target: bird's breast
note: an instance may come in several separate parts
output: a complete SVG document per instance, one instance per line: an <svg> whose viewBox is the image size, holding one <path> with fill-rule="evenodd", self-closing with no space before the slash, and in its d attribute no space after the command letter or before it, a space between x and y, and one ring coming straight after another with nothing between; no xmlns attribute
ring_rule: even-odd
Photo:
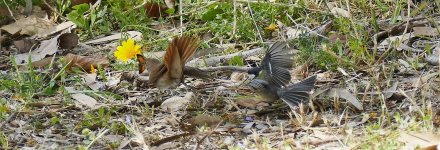
<svg viewBox="0 0 440 150"><path fill-rule="evenodd" d="M156 82L155 86L160 89L166 89L175 88L180 84L181 80L182 79L176 79L170 78L166 76L163 76L159 78Z"/></svg>

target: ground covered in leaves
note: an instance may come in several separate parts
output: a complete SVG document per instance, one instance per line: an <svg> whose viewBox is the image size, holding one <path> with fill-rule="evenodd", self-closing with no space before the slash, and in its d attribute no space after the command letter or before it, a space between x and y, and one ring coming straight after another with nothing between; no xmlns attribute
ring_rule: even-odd
<svg viewBox="0 0 440 150"><path fill-rule="evenodd" d="M162 1L76 0L4 0L0 5L0 40L1 44L0 67L0 147L6 149L240 149L425 149L440 143L438 109L440 97L440 72L439 68L440 48L440 1L375 1L341 0L319 1L299 0L294 2L285 0L255 1L180 1L166 0ZM209 72L213 80L185 78L185 85L181 85L176 89L162 91L148 86L148 76L137 74L138 62L133 58L126 62L115 59L114 53L123 40L134 39L146 57L162 58L170 39L180 35L192 35L201 37L202 42L193 59L187 64ZM291 72L293 84L309 76L318 75L318 81L311 95L311 101L293 109L288 108L282 101L274 103L266 101L250 90L246 85L252 77L243 71L248 67L258 65L266 48L276 41L287 41L295 54L295 67Z"/></svg>

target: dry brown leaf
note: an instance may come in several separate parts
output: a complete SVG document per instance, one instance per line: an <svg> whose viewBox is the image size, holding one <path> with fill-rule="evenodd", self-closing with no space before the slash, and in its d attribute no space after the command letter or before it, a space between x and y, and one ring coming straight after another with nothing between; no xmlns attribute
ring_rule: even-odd
<svg viewBox="0 0 440 150"><path fill-rule="evenodd" d="M397 88L399 84L399 82L394 82L392 86L388 88L383 91L384 98L386 99L390 98L393 94L397 92Z"/></svg>
<svg viewBox="0 0 440 150"><path fill-rule="evenodd" d="M52 55L56 53L58 50L58 39L59 35L52 38L53 39L46 40L41 42L40 46L36 49L28 53L19 54L15 56L15 61L19 64L27 63L29 58L29 54L30 54L32 63L33 62L38 61L44 58L48 55Z"/></svg>
<svg viewBox="0 0 440 150"><path fill-rule="evenodd" d="M85 42L83 43L86 44L99 44L121 39L123 36L123 34L121 33L117 33L112 35L111 35L97 39ZM135 40L136 41L140 41L142 38L142 33L137 31L128 31L124 33L124 35L128 35L128 38L131 38Z"/></svg>
<svg viewBox="0 0 440 150"><path fill-rule="evenodd" d="M32 15L28 17L20 19L13 23L2 27L0 29L4 30L9 33L12 34L20 33L22 35L27 35L32 36L37 34L41 34L47 30L48 29L52 28L56 25L50 21L49 20L37 17L37 16Z"/></svg>
<svg viewBox="0 0 440 150"><path fill-rule="evenodd" d="M163 17L168 15L165 11L167 10L167 6L162 4L160 4L156 2L147 2L145 5L145 9L148 17L155 19L157 19L162 16Z"/></svg>
<svg viewBox="0 0 440 150"><path fill-rule="evenodd" d="M423 85L427 83L428 83L428 81L432 78L437 76L439 74L437 73L432 73L428 74L425 74L417 78L416 79L413 83L413 87L415 87L419 88Z"/></svg>
<svg viewBox="0 0 440 150"><path fill-rule="evenodd" d="M93 4L98 0L71 0L71 6L79 5L80 4L89 3Z"/></svg>
<svg viewBox="0 0 440 150"><path fill-rule="evenodd" d="M32 67L39 68L45 67L49 65L52 61L53 57L48 57L46 58L45 58L41 60L33 62L32 62L31 66L32 64ZM22 65L25 66L27 65Z"/></svg>
<svg viewBox="0 0 440 150"><path fill-rule="evenodd" d="M330 43L336 43L338 40L342 42L341 43L345 44L347 40L347 36L341 33L337 32L336 33L330 34L329 39Z"/></svg>
<svg viewBox="0 0 440 150"><path fill-rule="evenodd" d="M64 61L69 62L69 69L76 67L82 68L80 69L89 72L91 71L91 66L95 67L93 68L98 68L99 66L104 68L108 66L110 62L109 61L106 57L100 56L82 56L69 53L64 57Z"/></svg>
<svg viewBox="0 0 440 150"><path fill-rule="evenodd" d="M415 36L437 36L439 35L439 31L435 28L429 27L413 27L413 29Z"/></svg>
<svg viewBox="0 0 440 150"><path fill-rule="evenodd" d="M346 10L342 9L343 8L334 7L331 9L331 13L336 16L341 17L349 18L351 17L351 13Z"/></svg>
<svg viewBox="0 0 440 150"><path fill-rule="evenodd" d="M83 105L87 106L91 108L94 108L96 106L97 102L95 99L87 95L80 93L75 93L77 94L72 94L71 97L75 100Z"/></svg>
<svg viewBox="0 0 440 150"><path fill-rule="evenodd" d="M35 40L26 38L24 39L23 39L16 41L13 42L13 45L17 48L19 53L25 53L29 52L34 45L34 44L38 43Z"/></svg>
<svg viewBox="0 0 440 150"><path fill-rule="evenodd" d="M36 35L38 36L36 37L45 37L49 35L51 35L55 33L57 33L61 31L68 30L76 26L75 23L74 23L70 21L66 21L68 22L64 22L57 25L53 27L46 29L40 33Z"/></svg>
<svg viewBox="0 0 440 150"><path fill-rule="evenodd" d="M328 90L326 95L330 97L334 97L341 98L345 99L359 110L363 110L363 106L361 102L360 102L356 96L351 93L346 89L338 88L333 88Z"/></svg>
<svg viewBox="0 0 440 150"><path fill-rule="evenodd" d="M432 53L425 58L426 61L432 65L434 65L438 66L440 62L440 45L438 45L434 48L433 49Z"/></svg>
<svg viewBox="0 0 440 150"><path fill-rule="evenodd" d="M438 144L439 142L440 144L440 135L435 134L431 133L406 133L402 132L400 135L400 137L398 139L399 141L405 143L405 147L401 149L416 149L416 147L426 147Z"/></svg>
<svg viewBox="0 0 440 150"><path fill-rule="evenodd" d="M193 125L202 126L206 125L207 126L212 128L217 126L222 120L222 118L218 116L205 114L200 114L188 120L188 123Z"/></svg>
<svg viewBox="0 0 440 150"><path fill-rule="evenodd" d="M391 46L396 45L394 46L399 47L400 43L403 43L407 41L414 36L412 33L407 33L403 35L389 37L381 42L378 47L380 50L384 50L388 48L388 46ZM395 43L397 44L392 44Z"/></svg>
<svg viewBox="0 0 440 150"><path fill-rule="evenodd" d="M184 97L176 96L174 96L165 100L160 106L162 110L167 111L171 113L171 112L175 112L179 110L180 109L184 108L190 101L194 96L194 93L192 92L188 92Z"/></svg>
<svg viewBox="0 0 440 150"><path fill-rule="evenodd" d="M164 0L165 3L168 8L174 8L175 6L175 0Z"/></svg>
<svg viewBox="0 0 440 150"><path fill-rule="evenodd" d="M306 31L302 29L295 29L291 27L286 27L285 29L286 35L288 39L294 39L299 38L302 34L306 33Z"/></svg>
<svg viewBox="0 0 440 150"><path fill-rule="evenodd" d="M245 99L241 99L237 100L237 104L241 106L247 107L248 108L255 109L257 105L258 104L261 102L256 99L248 98L243 98Z"/></svg>
<svg viewBox="0 0 440 150"><path fill-rule="evenodd" d="M249 75L247 73L239 72L233 72L231 75L231 81L237 82L241 82L240 83L247 79Z"/></svg>
<svg viewBox="0 0 440 150"><path fill-rule="evenodd" d="M94 91L100 91L98 90L102 88L106 85L104 83L97 81L96 80L97 74L95 73L90 73L92 74L87 74L83 75L83 77L85 81L86 85Z"/></svg>

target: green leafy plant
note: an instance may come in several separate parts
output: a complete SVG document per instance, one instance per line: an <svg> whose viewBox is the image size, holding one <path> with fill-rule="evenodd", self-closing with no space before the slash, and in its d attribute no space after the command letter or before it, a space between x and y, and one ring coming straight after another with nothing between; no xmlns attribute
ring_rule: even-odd
<svg viewBox="0 0 440 150"><path fill-rule="evenodd" d="M8 138L4 133L0 131L0 144L3 150L4 149L9 149L9 143Z"/></svg>
<svg viewBox="0 0 440 150"><path fill-rule="evenodd" d="M8 108L5 100L1 99L3 100L0 100L0 120L2 120L6 119L6 118L8 114Z"/></svg>
<svg viewBox="0 0 440 150"><path fill-rule="evenodd" d="M110 118L113 116L111 115L116 113L114 107L108 109L103 107L102 107L97 110L97 112L89 113L85 113L84 115L84 119L82 122L81 126L82 129L86 129L95 130L101 128L109 128L112 132L117 133L125 133L127 130L123 124L122 122L111 122L110 124Z"/></svg>
<svg viewBox="0 0 440 150"><path fill-rule="evenodd" d="M107 33L111 31L112 24L108 20L107 10L107 6L103 6L103 8L101 9L93 8L92 6L91 8L89 4L79 4L81 5L77 5L73 6L73 10L68 14L67 13L67 18L71 21L75 23L78 27L86 31L86 36L91 36L102 33Z"/></svg>
<svg viewBox="0 0 440 150"><path fill-rule="evenodd" d="M238 66L244 66L244 62L242 57L240 56L234 56L233 58L228 61L228 63L231 67L231 65Z"/></svg>
<svg viewBox="0 0 440 150"><path fill-rule="evenodd" d="M53 94L58 89L58 85L54 83L56 83L56 79L62 74L64 74L65 66L58 72L54 75L49 74L44 72L36 72L34 68L30 63L25 64L27 65L21 66L17 65L14 58L10 58L14 68L15 69L3 77L0 81L0 88L6 89L12 93L16 94L15 97L25 100L25 102L32 100L35 95L48 95ZM27 69L23 71L22 67L26 67ZM32 62L30 56L28 62ZM50 64L48 68L52 68L52 64Z"/></svg>

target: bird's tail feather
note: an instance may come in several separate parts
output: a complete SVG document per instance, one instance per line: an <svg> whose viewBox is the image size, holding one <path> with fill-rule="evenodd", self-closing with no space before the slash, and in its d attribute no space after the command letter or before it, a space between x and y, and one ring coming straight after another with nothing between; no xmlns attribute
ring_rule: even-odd
<svg viewBox="0 0 440 150"><path fill-rule="evenodd" d="M316 75L311 77L310 77L300 82L289 86L280 91L279 92L280 99L281 99L285 102L291 107L300 105L299 104L299 103L303 103L309 101L309 94L313 88L316 81Z"/></svg>

